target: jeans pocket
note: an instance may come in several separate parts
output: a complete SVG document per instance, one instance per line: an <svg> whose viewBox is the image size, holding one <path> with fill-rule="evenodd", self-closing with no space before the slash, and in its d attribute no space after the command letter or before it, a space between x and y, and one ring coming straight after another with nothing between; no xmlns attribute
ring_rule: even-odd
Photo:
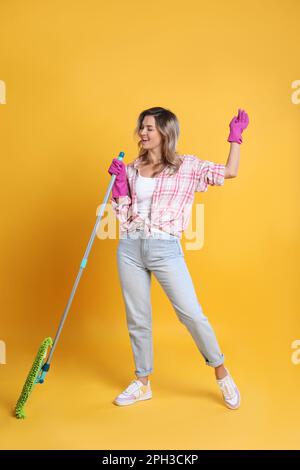
<svg viewBox="0 0 300 470"><path fill-rule="evenodd" d="M130 239L119 239L119 241L117 247L117 254L120 255L118 254L126 252L131 248L133 241Z"/></svg>
<svg viewBox="0 0 300 470"><path fill-rule="evenodd" d="M150 248L151 257L153 261L158 260L180 256L183 254L180 243L177 239L164 239L162 240L155 240L151 241Z"/></svg>
<svg viewBox="0 0 300 470"><path fill-rule="evenodd" d="M184 253L182 247L181 242L179 239L177 240L176 241L178 245L178 254L182 256L184 256Z"/></svg>

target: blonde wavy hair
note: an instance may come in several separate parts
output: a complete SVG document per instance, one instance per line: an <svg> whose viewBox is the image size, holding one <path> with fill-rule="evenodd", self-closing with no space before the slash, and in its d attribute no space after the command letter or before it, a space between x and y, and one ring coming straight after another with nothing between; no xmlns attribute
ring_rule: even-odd
<svg viewBox="0 0 300 470"><path fill-rule="evenodd" d="M140 132L144 117L148 115L154 116L157 130L161 133L162 139L162 163L158 164L159 169L154 172L153 176L159 173L163 167L168 166L171 173L176 173L178 170L182 162L180 155L176 150L177 143L180 131L179 122L175 114L168 109L160 107L152 107L141 112L138 117L136 127L134 131L134 136L139 138L139 132ZM141 165L149 163L148 152L142 144L141 138L138 142L138 148L139 150L137 158L141 157Z"/></svg>

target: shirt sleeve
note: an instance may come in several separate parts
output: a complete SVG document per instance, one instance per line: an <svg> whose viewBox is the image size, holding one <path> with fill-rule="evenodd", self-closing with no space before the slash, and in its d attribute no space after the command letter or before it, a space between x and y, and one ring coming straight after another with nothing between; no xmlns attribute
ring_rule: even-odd
<svg viewBox="0 0 300 470"><path fill-rule="evenodd" d="M225 175L225 170L226 164L221 164L215 163L211 161L205 160L201 160L197 158L197 161L195 167L195 177L196 183L195 188L195 192L206 192L208 188L208 185L214 186L215 185L221 186L224 185Z"/></svg>
<svg viewBox="0 0 300 470"><path fill-rule="evenodd" d="M112 196L110 200L111 206L117 218L122 224L128 221L128 220L130 216L131 203L131 199L128 195L126 196L122 196L122 200L123 198L125 199L121 202L117 202Z"/></svg>

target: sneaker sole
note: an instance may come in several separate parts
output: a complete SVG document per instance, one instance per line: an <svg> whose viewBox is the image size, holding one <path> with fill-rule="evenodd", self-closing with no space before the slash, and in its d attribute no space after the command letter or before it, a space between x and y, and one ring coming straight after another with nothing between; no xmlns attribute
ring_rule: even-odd
<svg viewBox="0 0 300 470"><path fill-rule="evenodd" d="M239 409L240 405L239 403L238 405L234 407L226 403L225 404L227 407L228 408L232 410L234 410Z"/></svg>
<svg viewBox="0 0 300 470"><path fill-rule="evenodd" d="M139 397L134 400L133 400L126 402L119 402L116 400L113 401L114 404L120 406L124 406L131 405L139 401L151 399L153 395L148 393L141 397Z"/></svg>

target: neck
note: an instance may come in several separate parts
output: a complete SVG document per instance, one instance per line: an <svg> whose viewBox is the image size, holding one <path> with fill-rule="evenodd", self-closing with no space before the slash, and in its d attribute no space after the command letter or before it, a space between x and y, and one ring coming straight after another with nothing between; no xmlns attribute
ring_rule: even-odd
<svg viewBox="0 0 300 470"><path fill-rule="evenodd" d="M161 149L151 149L153 150L148 150L148 154L147 154L150 164L154 165L154 166L162 163L162 156L160 150Z"/></svg>

